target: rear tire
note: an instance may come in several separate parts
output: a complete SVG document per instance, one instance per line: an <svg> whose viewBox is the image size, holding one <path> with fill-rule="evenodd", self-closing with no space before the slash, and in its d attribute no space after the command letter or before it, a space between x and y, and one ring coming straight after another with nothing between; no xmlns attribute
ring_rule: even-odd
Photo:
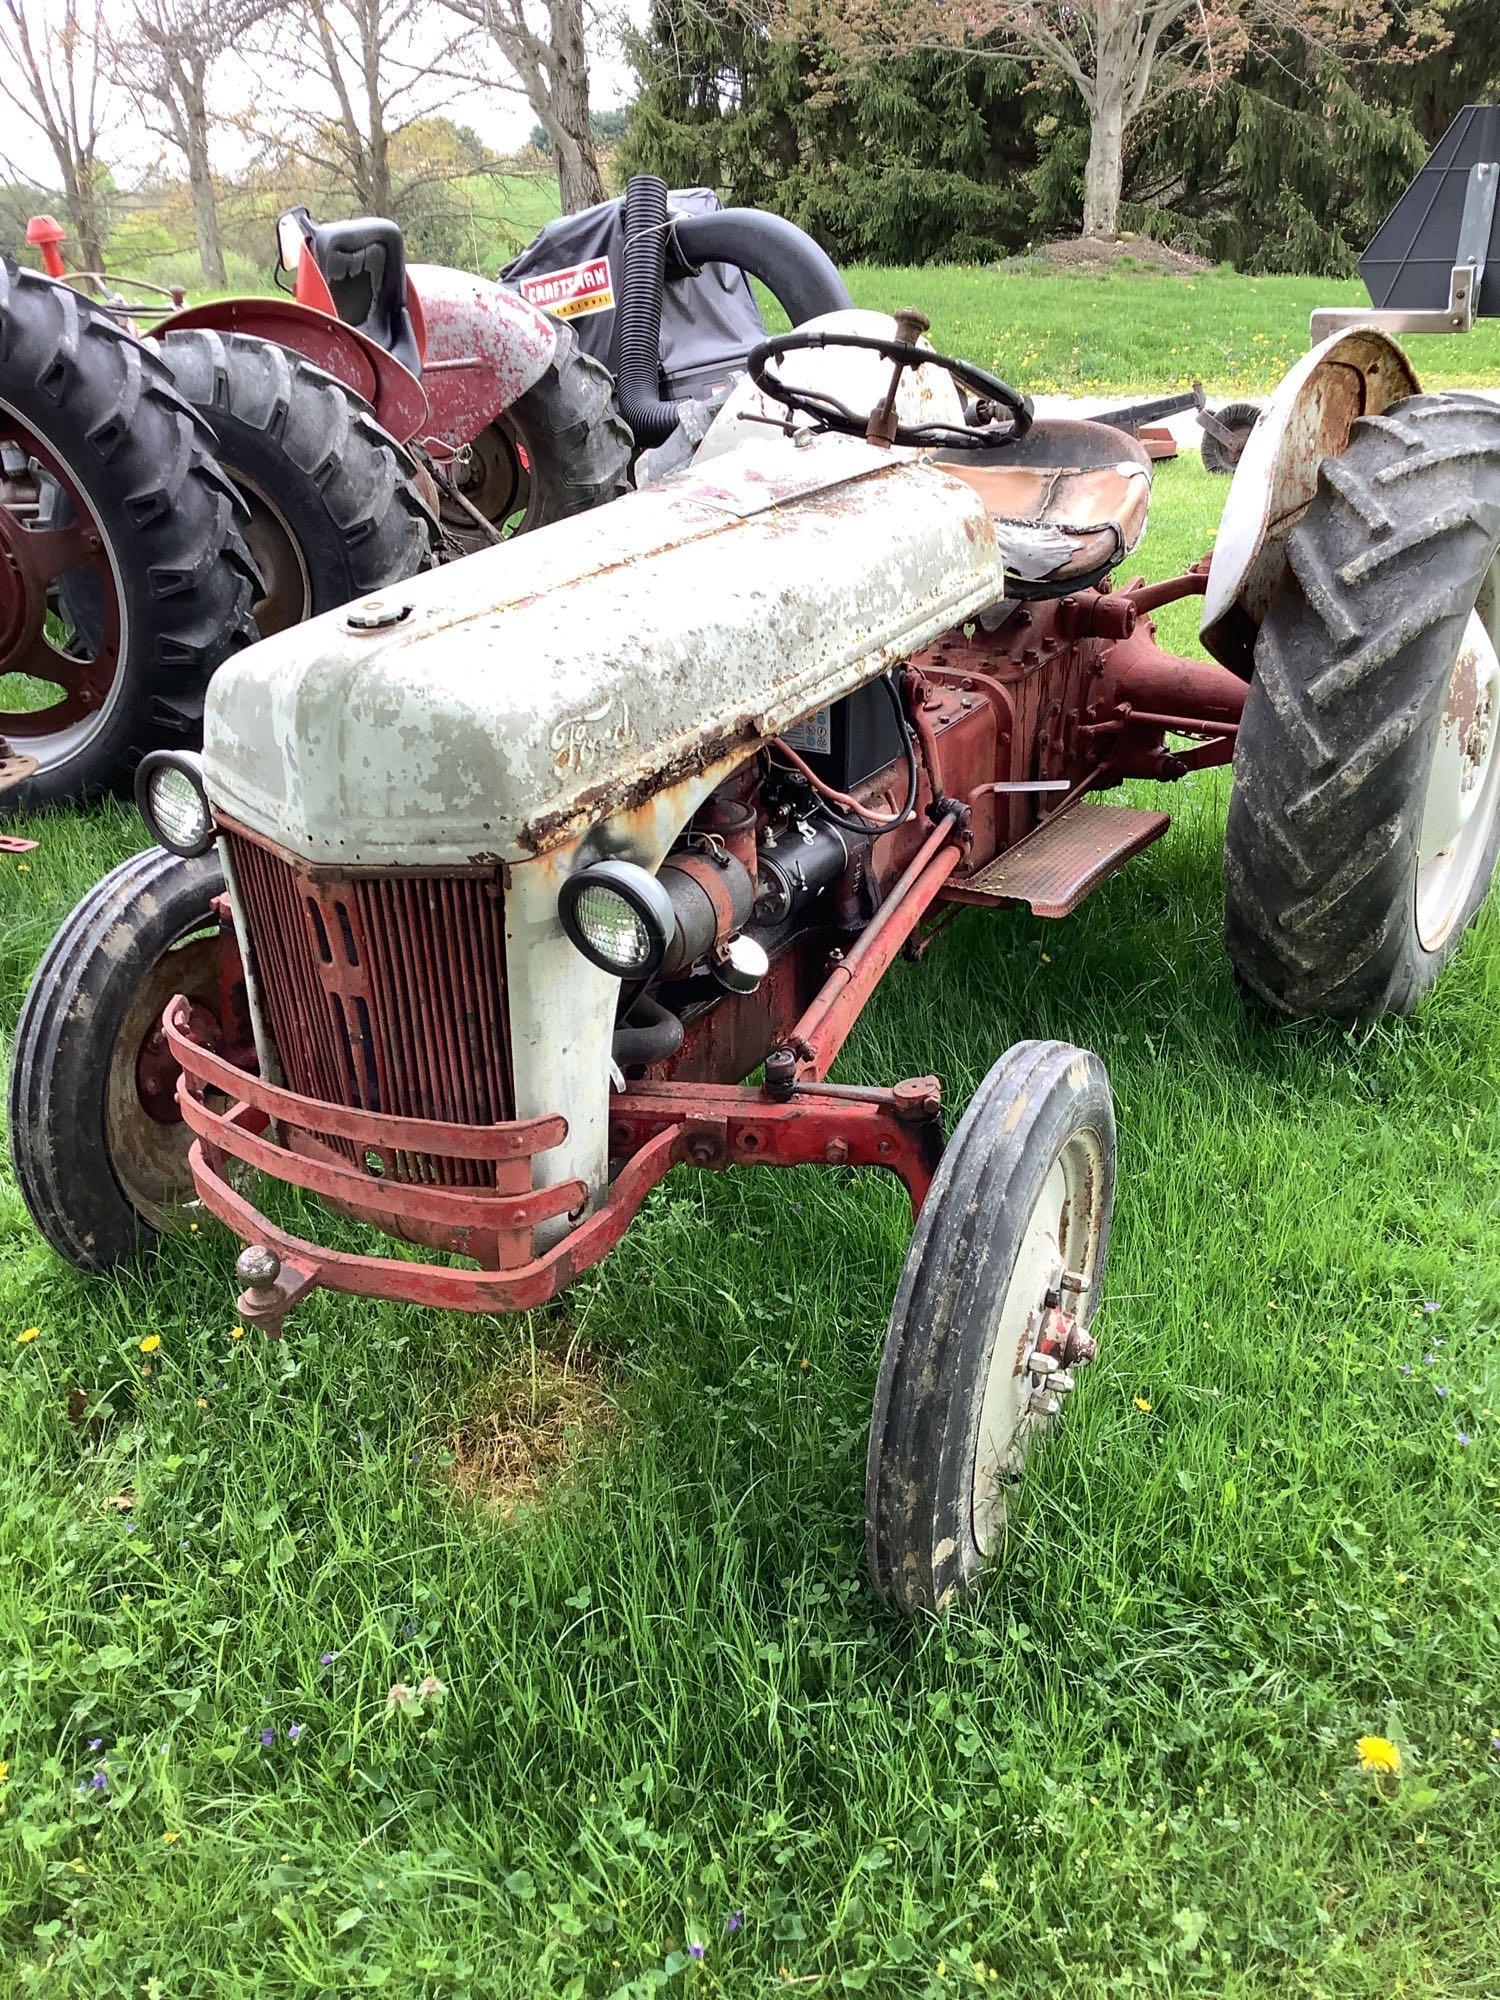
<svg viewBox="0 0 1500 2000"><path fill-rule="evenodd" d="M555 353L545 375L477 437L471 450L471 474L459 483L466 495L506 538L597 507L627 491L635 442L616 406L609 370L581 350L569 325L558 321ZM466 513L449 502L442 509L445 533L465 554L491 544Z"/></svg>
<svg viewBox="0 0 1500 2000"><path fill-rule="evenodd" d="M1074 1394L1071 1370L1093 1357L1088 1329L1102 1286L1113 1204L1116 1131L1108 1079L1098 1057L1064 1043L1028 1042L1013 1046L985 1078L945 1149L915 1231L886 1335L871 1430L866 1485L867 1561L875 1592L909 1613L942 1613L975 1579L1003 1533L1007 1488L1017 1483L1029 1448Z"/></svg>
<svg viewBox="0 0 1500 2000"><path fill-rule="evenodd" d="M217 457L251 510L248 539L267 586L254 611L261 637L413 576L431 564L436 522L420 490L421 473L407 452L377 423L370 407L350 389L297 355L269 341L205 327L168 332L161 349L180 392L204 418L217 440Z"/></svg>
<svg viewBox="0 0 1500 2000"><path fill-rule="evenodd" d="M1359 1021L1413 1012L1481 907L1500 851L1500 407L1462 394L1412 397L1354 425L1343 457L1324 461L1315 496L1288 540L1288 567L1257 639L1254 674L1238 735L1225 847L1226 946L1243 985L1282 1013Z"/></svg>
<svg viewBox="0 0 1500 2000"><path fill-rule="evenodd" d="M129 1260L189 1209L196 1199L186 1158L192 1134L184 1122L151 1116L139 1096L137 1081L141 1052L173 994L182 991L214 1011L218 993L219 927L211 905L225 887L216 853L186 860L155 847L131 858L106 876L68 916L38 968L20 1013L13 1047L9 1096L10 1147L22 1197L41 1234L64 1259L81 1270L99 1274Z"/></svg>
<svg viewBox="0 0 1500 2000"><path fill-rule="evenodd" d="M28 432L53 452L78 496L69 500L56 480L41 476L39 526L77 519L99 539L95 567L75 567L57 580L52 627L62 626L60 652L87 658L97 645L106 599L119 632L113 680L86 715L40 735L14 729L12 747L39 767L0 796L0 813L126 789L137 762L150 749L197 742L207 681L218 661L256 637L249 613L258 580L240 531L244 516L234 489L215 462L212 434L176 388L161 356L80 293L0 259L0 413L9 410L17 436ZM0 711L24 698L0 696Z"/></svg>

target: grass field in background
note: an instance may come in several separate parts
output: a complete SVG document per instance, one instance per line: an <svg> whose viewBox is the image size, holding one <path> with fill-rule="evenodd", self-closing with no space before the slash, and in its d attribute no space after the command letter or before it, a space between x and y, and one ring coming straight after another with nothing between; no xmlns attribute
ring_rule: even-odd
<svg viewBox="0 0 1500 2000"><path fill-rule="evenodd" d="M894 969L838 1066L848 1081L940 1071L955 1112L1010 1041L1056 1035L1100 1050L1118 1094L1120 1186L1099 1356L1029 1478L1006 1552L977 1603L943 1625L908 1628L876 1612L863 1579L861 1479L878 1349L910 1226L898 1184L844 1170L671 1176L613 1257L551 1308L506 1323L314 1297L278 1346L235 1336L231 1241L210 1223L116 1282L84 1281L46 1251L0 1172L0 1994L517 1996L840 1994L1480 2000L1500 1986L1500 1536L1499 907L1491 907L1421 1018L1358 1035L1273 1025L1242 1007L1220 946L1223 776L1162 791L1175 827L1062 925L971 911L920 966ZM144 833L113 808L40 822L37 853L0 860L0 1031L8 1038L30 970L72 902ZM1161 467L1144 568L1165 575L1201 550L1224 490L1187 461ZM1354 1742L1371 1731L1402 1746L1399 1777L1361 1773ZM445 1691L390 1714L388 1691L432 1675ZM1163 629L1190 644L1191 611L1174 607Z"/></svg>

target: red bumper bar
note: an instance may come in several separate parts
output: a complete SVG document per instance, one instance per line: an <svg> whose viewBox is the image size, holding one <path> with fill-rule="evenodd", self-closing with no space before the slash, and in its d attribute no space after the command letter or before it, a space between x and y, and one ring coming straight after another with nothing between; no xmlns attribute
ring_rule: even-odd
<svg viewBox="0 0 1500 2000"><path fill-rule="evenodd" d="M305 1098L240 1069L191 1039L188 1005L179 995L167 1007L162 1028L181 1071L176 1098L194 1139L188 1156L198 1196L260 1259L240 1301L242 1314L274 1332L295 1300L315 1287L467 1311L518 1311L543 1305L615 1246L650 1190L679 1162L712 1168L826 1163L885 1167L904 1180L916 1212L924 1199L943 1146L939 1085L929 1077L880 1091L803 1083L781 1102L750 1086L644 1082L610 1097L610 1150L617 1164L604 1202L541 1255L534 1254L532 1228L582 1208L588 1191L580 1180L533 1188L532 1161L567 1137L566 1120L553 1116L480 1127L390 1116ZM417 1224L443 1246L478 1260L480 1269L337 1251L297 1238L264 1217L228 1179L231 1158L327 1199L353 1218L410 1239ZM495 1186L454 1186L385 1178L330 1155L326 1142L340 1139L387 1160L403 1154L494 1164ZM311 1138L319 1150L306 1153L267 1135L272 1126ZM205 1091L219 1092L230 1102L224 1111L205 1102Z"/></svg>

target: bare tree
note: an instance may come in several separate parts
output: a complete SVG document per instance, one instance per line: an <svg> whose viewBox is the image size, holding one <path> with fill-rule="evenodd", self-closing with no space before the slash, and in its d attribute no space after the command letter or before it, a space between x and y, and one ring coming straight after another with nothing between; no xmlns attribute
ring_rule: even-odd
<svg viewBox="0 0 1500 2000"><path fill-rule="evenodd" d="M0 18L0 93L45 139L54 158L77 245L79 267L95 271L103 268L108 167L98 154L105 127L107 83L101 61L100 0L4 0Z"/></svg>
<svg viewBox="0 0 1500 2000"><path fill-rule="evenodd" d="M136 0L129 17L110 37L109 60L112 74L127 88L145 117L148 130L178 151L186 161L200 266L206 282L225 283L222 237L209 150L211 119L208 98L209 73L267 6L270 0Z"/></svg>
<svg viewBox="0 0 1500 2000"><path fill-rule="evenodd" d="M590 122L588 52L586 34L585 0L441 0L448 9L484 31L513 71L533 112L552 141L563 211L573 213L605 200L605 192Z"/></svg>
<svg viewBox="0 0 1500 2000"><path fill-rule="evenodd" d="M292 68L302 81L313 77L331 93L332 108L328 116L309 111L306 91L278 108L279 129L266 135L278 150L287 146L287 118L294 132L293 149L329 183L347 188L355 203L368 213L390 215L399 212L403 190L393 166L393 146L412 127L446 114L453 103L454 83L474 89L473 73L464 69L465 50L474 33L468 25L447 36L432 32L437 16L432 0L298 0L294 7L278 9L274 24L279 68Z"/></svg>

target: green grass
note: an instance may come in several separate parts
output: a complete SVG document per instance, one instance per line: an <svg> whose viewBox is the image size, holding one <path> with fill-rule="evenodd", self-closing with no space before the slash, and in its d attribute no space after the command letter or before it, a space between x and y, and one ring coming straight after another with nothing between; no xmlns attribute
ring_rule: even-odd
<svg viewBox="0 0 1500 2000"><path fill-rule="evenodd" d="M41 1247L10 1180L0 1181L0 1860L0 1991L64 1996L784 1994L952 1995L1481 2000L1500 1985L1499 1665L1500 911L1494 902L1420 1019L1359 1035L1272 1026L1241 1007L1219 944L1223 778L1204 775L1170 792L1174 830L1059 926L970 912L922 966L895 969L850 1044L839 1073L875 1081L938 1069L955 1108L1017 1037L1069 1037L1102 1052L1118 1093L1121 1179L1099 1359L1030 1476L1007 1552L977 1602L944 1625L910 1630L875 1612L862 1579L862 1458L878 1348L908 1229L897 1185L841 1170L672 1176L613 1258L549 1310L506 1323L314 1298L278 1347L232 1337L231 1242L209 1225L118 1282L85 1282ZM48 820L35 855L0 861L0 1026L9 1034L29 971L65 910L142 832L122 810ZM563 1445L573 1465L508 1518L453 1498L453 1438L500 1410L509 1451L525 1454L528 1383L543 1409L563 1354L608 1398ZM1221 490L1187 462L1161 468L1149 568L1163 574L1198 550ZM1390 1781L1355 1769L1361 1732L1397 1739L1406 1764ZM385 1714L393 1682L443 1681L423 1713ZM100 1421L69 1423L76 1386Z"/></svg>
<svg viewBox="0 0 1500 2000"><path fill-rule="evenodd" d="M1091 395L1125 390L1168 393L1201 378L1213 394L1266 392L1307 349L1309 314L1316 305L1368 304L1368 295L1358 281L1245 277L1225 269L1187 278L1121 268L1104 275L1031 271L1023 267L933 266L907 269L855 266L845 273L855 304L886 310L915 305L933 321L932 341L943 351L964 355L1032 393ZM1500 321L1490 320L1466 336L1410 336L1408 352L1425 387L1500 384Z"/></svg>

